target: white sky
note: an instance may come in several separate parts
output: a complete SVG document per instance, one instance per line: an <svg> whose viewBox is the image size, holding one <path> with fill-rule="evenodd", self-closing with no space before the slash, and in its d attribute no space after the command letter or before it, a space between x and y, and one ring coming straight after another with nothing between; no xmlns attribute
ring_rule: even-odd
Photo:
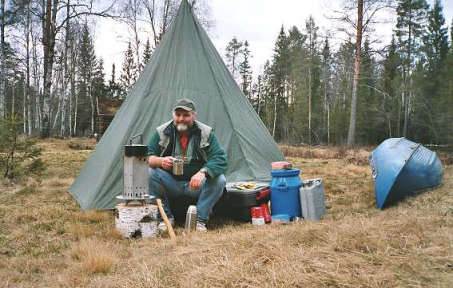
<svg viewBox="0 0 453 288"><path fill-rule="evenodd" d="M220 54L224 57L226 44L235 36L241 41L248 40L252 56L251 62L253 73L261 72L262 66L266 60L272 57L275 41L282 25L287 29L296 25L302 32L305 27L305 20L312 14L321 36L328 33L338 42L344 37L335 31L336 22L327 18L342 0L214 0L209 1L211 7L212 17L215 23L215 27L209 33L213 42ZM105 63L106 79L110 79L111 66L114 61L116 67L116 74L117 80L121 69L122 58L127 46L127 39L132 36L127 30L126 25L115 22L111 20L103 19L97 22L95 33L95 45L97 55L102 57ZM379 24L374 34L385 44L389 43L396 18L390 14L386 14L390 24ZM447 25L451 25L453 14L453 0L442 0ZM431 4L435 0L427 0Z"/></svg>

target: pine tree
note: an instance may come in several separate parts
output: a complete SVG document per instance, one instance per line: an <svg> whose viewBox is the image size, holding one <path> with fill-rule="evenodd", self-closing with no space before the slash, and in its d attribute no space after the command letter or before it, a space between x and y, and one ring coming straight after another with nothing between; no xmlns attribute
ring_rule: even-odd
<svg viewBox="0 0 453 288"><path fill-rule="evenodd" d="M115 72L116 74L115 68L116 70L115 63L112 63L112 67L110 81L109 79L108 85L109 93L112 98L116 97L115 92L114 93L115 89L114 87L116 86L116 77Z"/></svg>
<svg viewBox="0 0 453 288"><path fill-rule="evenodd" d="M315 135L319 143L319 137L315 130L314 127L320 127L320 123L321 103L319 95L319 80L320 68L317 33L319 28L316 25L312 16L311 16L306 20L307 48L307 76L308 98L308 143L311 144Z"/></svg>
<svg viewBox="0 0 453 288"><path fill-rule="evenodd" d="M417 125L416 134L419 140L427 143L437 141L441 134L436 120L439 115L438 112L440 108L438 105L442 102L441 96L439 92L441 77L442 66L444 65L448 51L448 30L445 24L445 19L442 11L443 9L439 0L434 3L433 8L428 11L427 32L423 38L423 58L417 75L421 81L416 81L416 86L420 88L421 93L419 93L417 101L415 102L414 113L415 125Z"/></svg>
<svg viewBox="0 0 453 288"><path fill-rule="evenodd" d="M453 20L452 18L452 22L450 26L450 50L449 48L450 53L453 52Z"/></svg>
<svg viewBox="0 0 453 288"><path fill-rule="evenodd" d="M103 64L104 63L102 58L101 58L97 61L96 62L96 66L94 67L92 83L93 90L93 94L97 103L97 99L102 98L106 98L107 96L107 88L105 85L105 76Z"/></svg>
<svg viewBox="0 0 453 288"><path fill-rule="evenodd" d="M251 93L252 97L251 98L251 103L259 117L264 121L263 110L264 99L263 95L265 90L263 80L263 76L261 73L260 76L259 74L255 83L253 83Z"/></svg>
<svg viewBox="0 0 453 288"><path fill-rule="evenodd" d="M152 53L151 47L150 44L149 38L148 38L146 43L145 46L143 57L142 56L143 62L143 67L146 66L146 65L151 57Z"/></svg>
<svg viewBox="0 0 453 288"><path fill-rule="evenodd" d="M287 100L288 104L286 116L287 120L286 126L289 131L286 141L294 143L300 143L305 140L306 136L307 126L306 116L308 112L307 105L307 100L306 93L307 89L304 81L306 73L304 64L308 54L304 46L307 37L295 26L289 29L287 38L288 44L289 61L288 68L287 92L288 98Z"/></svg>
<svg viewBox="0 0 453 288"><path fill-rule="evenodd" d="M86 83L90 82L92 75L93 70L96 62L96 56L95 58L94 48L91 37L89 29L87 23L83 27L82 34L80 42L79 55L79 70L78 68L80 78Z"/></svg>
<svg viewBox="0 0 453 288"><path fill-rule="evenodd" d="M111 98L117 98L121 97L122 93L122 91L120 85L117 83L116 78L116 66L114 62L112 65L112 69L110 79L108 83L108 87L109 95Z"/></svg>
<svg viewBox="0 0 453 288"><path fill-rule="evenodd" d="M243 48L243 43L239 41L238 41L236 37L233 37L233 38L228 44L226 48L226 52L225 57L226 55L227 64L234 79L236 80L236 71L238 71L239 60L238 58L241 52L242 46Z"/></svg>
<svg viewBox="0 0 453 288"><path fill-rule="evenodd" d="M126 96L127 95L123 95L132 87L136 80L136 67L133 52L131 45L129 41L127 50L125 52L122 68L122 73L120 77L120 86L123 92L122 98Z"/></svg>
<svg viewBox="0 0 453 288"><path fill-rule="evenodd" d="M45 168L43 162L38 158L41 153L41 148L37 147L35 138L23 137L25 136L19 134L24 119L20 119L17 115L8 115L6 118L0 117L0 164L0 172L3 177L13 179L26 175L28 176L32 173L37 173L42 172Z"/></svg>
<svg viewBox="0 0 453 288"><path fill-rule="evenodd" d="M272 93L271 74L272 76L272 65L269 59L264 64L263 71L261 79L263 88L261 99L262 103L261 114L260 114L268 130L272 132L272 115L271 102L273 98Z"/></svg>
<svg viewBox="0 0 453 288"><path fill-rule="evenodd" d="M340 45L339 49L335 54L333 58L335 59L334 65L335 67L334 75L335 91L332 101L331 117L331 141L337 144L344 144L346 140L348 129L348 120L350 105L352 90L352 80L354 69L354 57L355 51L354 44L349 39Z"/></svg>
<svg viewBox="0 0 453 288"><path fill-rule="evenodd" d="M239 64L239 73L241 76L241 87L244 94L250 101L251 99L251 93L250 88L252 77L252 73L250 63L249 64L250 53L248 41L246 40L244 43L243 48L241 51L243 61Z"/></svg>
<svg viewBox="0 0 453 288"><path fill-rule="evenodd" d="M95 66L97 62L89 29L87 24L85 24L82 30L82 34L80 42L79 55L79 70L78 68L79 76L79 98L80 114L79 128L82 132L88 128L94 133L95 102L93 92L92 82ZM77 106L76 109L79 109Z"/></svg>
<svg viewBox="0 0 453 288"><path fill-rule="evenodd" d="M435 75L439 72L447 54L448 50L448 29L445 24L445 19L443 15L443 8L440 2L440 0L436 0L432 9L428 13L428 19L427 32L423 38L423 45L424 43L423 51L425 55L427 63L427 69L431 75Z"/></svg>
<svg viewBox="0 0 453 288"><path fill-rule="evenodd" d="M332 73L331 69L332 63L332 59L328 37L326 37L324 43L323 49L321 55L322 55L321 62L322 75L321 80L322 91L323 101L323 112L324 116L323 118L324 138L327 143L330 143L330 108L332 95L331 97L332 90L331 87L332 83L331 82Z"/></svg>
<svg viewBox="0 0 453 288"><path fill-rule="evenodd" d="M357 133L358 143L373 144L377 142L378 137L377 135L382 134L385 127L385 118L381 118L377 113L378 107L378 97L376 97L376 88L377 84L376 80L377 76L375 59L372 55L369 38L366 38L361 52L361 76L359 82L360 89L359 90L357 110Z"/></svg>
<svg viewBox="0 0 453 288"><path fill-rule="evenodd" d="M387 54L382 64L382 69L381 84L383 92L381 112L386 119L386 132L384 137L393 137L397 134L399 122L397 116L401 103L399 103L400 97L397 96L399 83L401 82L401 59L398 53L395 39L392 35L391 43L388 49Z"/></svg>
<svg viewBox="0 0 453 288"><path fill-rule="evenodd" d="M283 26L282 26L275 44L272 69L271 80L273 104L272 134L277 141L285 139L288 134L286 114L283 113L286 109L288 105L287 90L289 66L289 48L287 36Z"/></svg>
<svg viewBox="0 0 453 288"><path fill-rule="evenodd" d="M438 135L437 143L442 144L453 143L453 104L453 19L450 29L450 47L445 60L441 71L439 74L440 79L439 82L439 99L437 104L435 107L436 116L434 121L439 132Z"/></svg>
<svg viewBox="0 0 453 288"><path fill-rule="evenodd" d="M408 126L411 108L411 103L414 99L413 92L413 79L411 78L415 63L415 58L419 56L420 51L419 47L422 34L423 35L426 18L426 14L428 6L425 0L398 0L397 15L396 34L399 40L400 52L403 62L403 80L402 99L404 115L403 130L401 135L406 136L408 131Z"/></svg>

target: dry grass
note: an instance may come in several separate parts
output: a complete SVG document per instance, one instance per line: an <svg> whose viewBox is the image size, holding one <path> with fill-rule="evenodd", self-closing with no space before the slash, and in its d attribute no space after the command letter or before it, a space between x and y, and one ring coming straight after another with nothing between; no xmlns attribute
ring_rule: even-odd
<svg viewBox="0 0 453 288"><path fill-rule="evenodd" d="M101 273L105 274L109 272L112 268L116 261L113 255L111 250L105 243L91 239L86 240L82 240L74 245L71 249L70 254L71 258L77 261L81 262L83 271L90 273Z"/></svg>
<svg viewBox="0 0 453 288"><path fill-rule="evenodd" d="M88 140L89 141L72 141L68 143L68 147L71 149L76 150L92 150L95 148L95 144Z"/></svg>
<svg viewBox="0 0 453 288"><path fill-rule="evenodd" d="M315 158L318 159L341 159L348 163L359 165L368 165L368 161L369 153L372 149L371 147L356 147L352 149L348 149L343 146L334 147L328 146L320 146L316 147L302 146L296 147L294 146L280 145L280 149L281 149L285 156L289 157L311 159Z"/></svg>
<svg viewBox="0 0 453 288"><path fill-rule="evenodd" d="M88 145L95 145L92 139L50 140L38 143L44 149L43 157L49 168L42 179L29 178L20 183L1 182L0 187L0 287L396 287L450 287L453 280L453 165L445 166L444 185L440 188L406 200L391 208L380 211L375 208L374 189L368 164L369 148L348 150L344 148L322 147L314 148L281 146L290 161L301 170L303 179L323 177L326 195L327 214L324 220L317 222L304 222L281 226L275 225L255 227L250 224L214 219L207 234L193 234L183 237L181 228L175 229L178 236L175 244L166 238L125 240L115 231L113 214L109 211L81 211L76 202L67 192L74 178L91 151L68 149L68 141ZM450 154L441 154L443 161L450 159Z"/></svg>
<svg viewBox="0 0 453 288"><path fill-rule="evenodd" d="M47 179L42 182L42 185L47 186L55 187L62 186L70 186L72 183L74 179L72 178L60 178L54 177L56 178Z"/></svg>

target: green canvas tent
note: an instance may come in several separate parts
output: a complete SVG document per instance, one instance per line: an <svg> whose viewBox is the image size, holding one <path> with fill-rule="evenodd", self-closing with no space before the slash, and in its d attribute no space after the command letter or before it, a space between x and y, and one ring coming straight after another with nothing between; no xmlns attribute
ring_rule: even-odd
<svg viewBox="0 0 453 288"><path fill-rule="evenodd" d="M228 167L226 175L228 182L255 180L260 181L270 181L270 162L282 160L283 155L266 128L235 82L206 33L194 15L191 7L187 0L183 0L172 24L133 87L94 151L88 159L68 192L76 199L83 209L111 209L118 202L115 197L121 194L123 189L123 147L133 135L142 134L146 145L157 126L172 118L172 109L177 99L186 98L194 99L198 115L197 119L213 127L219 141L228 154Z"/></svg>

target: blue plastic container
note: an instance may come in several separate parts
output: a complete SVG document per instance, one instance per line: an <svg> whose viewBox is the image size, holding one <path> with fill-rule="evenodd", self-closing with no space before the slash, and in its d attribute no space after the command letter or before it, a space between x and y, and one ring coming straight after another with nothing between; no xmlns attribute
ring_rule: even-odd
<svg viewBox="0 0 453 288"><path fill-rule="evenodd" d="M287 214L276 214L278 215L273 215L271 218L272 223L275 224L286 224L290 222L290 216Z"/></svg>
<svg viewBox="0 0 453 288"><path fill-rule="evenodd" d="M271 193L271 215L288 214L291 218L296 216L300 217L301 215L300 197L299 190L302 185L302 181L299 177L300 171L299 169L291 169L289 170L272 170L271 173L272 179L270 187Z"/></svg>

